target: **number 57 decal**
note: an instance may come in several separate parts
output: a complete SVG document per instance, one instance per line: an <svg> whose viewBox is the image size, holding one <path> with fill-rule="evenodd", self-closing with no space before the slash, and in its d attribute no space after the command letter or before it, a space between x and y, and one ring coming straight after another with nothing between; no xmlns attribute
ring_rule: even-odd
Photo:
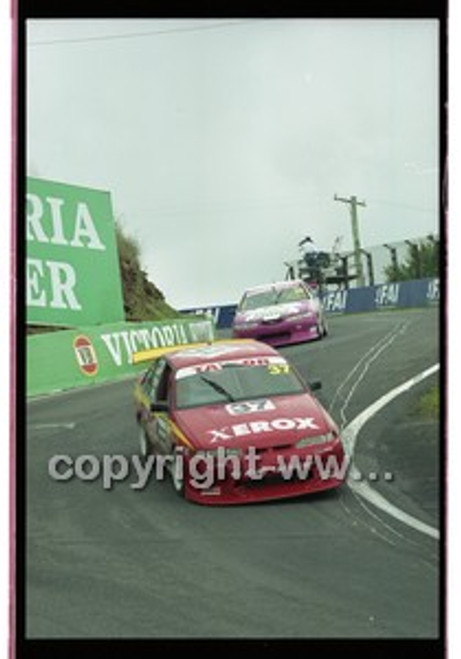
<svg viewBox="0 0 461 659"><path fill-rule="evenodd" d="M271 375L285 374L289 373L290 369L290 367L288 363L284 363L286 364L272 364L268 365L268 370Z"/></svg>

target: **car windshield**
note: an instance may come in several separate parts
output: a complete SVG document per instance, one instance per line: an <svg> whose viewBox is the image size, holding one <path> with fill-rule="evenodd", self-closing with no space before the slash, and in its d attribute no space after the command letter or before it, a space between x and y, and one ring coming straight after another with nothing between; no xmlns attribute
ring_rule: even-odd
<svg viewBox="0 0 461 659"><path fill-rule="evenodd" d="M272 396L303 393L306 389L288 363L282 361L278 363L271 363L263 365L219 364L217 369L195 372L188 371L185 375L178 371L176 382L176 407L179 409L253 399Z"/></svg>
<svg viewBox="0 0 461 659"><path fill-rule="evenodd" d="M246 311L269 306L307 299L307 294L301 285L282 288L273 288L262 291L251 293L247 293L244 297L239 308L242 311Z"/></svg>

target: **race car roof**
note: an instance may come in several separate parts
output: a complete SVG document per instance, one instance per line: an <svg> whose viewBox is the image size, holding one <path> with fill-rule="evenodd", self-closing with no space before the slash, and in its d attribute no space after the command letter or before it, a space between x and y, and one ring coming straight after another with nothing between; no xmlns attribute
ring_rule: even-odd
<svg viewBox="0 0 461 659"><path fill-rule="evenodd" d="M245 290L245 294L251 294L268 290L275 289L292 288L301 285L305 286L306 284L302 280L296 279L298 280L285 280L272 283L268 284L263 284L252 287Z"/></svg>
<svg viewBox="0 0 461 659"><path fill-rule="evenodd" d="M214 362L226 359L240 359L256 357L266 357L280 355L275 349L268 345L255 341L235 341L230 340L226 342L213 343L204 347L196 348L181 349L168 355L168 360L175 369L200 363Z"/></svg>
<svg viewBox="0 0 461 659"><path fill-rule="evenodd" d="M228 339L207 343L189 344L182 346L173 346L143 351L133 355L133 364L145 361L151 361L164 355L174 369L203 363L219 361L225 359L241 359L257 357L267 357L280 356L278 352L269 345L250 339Z"/></svg>

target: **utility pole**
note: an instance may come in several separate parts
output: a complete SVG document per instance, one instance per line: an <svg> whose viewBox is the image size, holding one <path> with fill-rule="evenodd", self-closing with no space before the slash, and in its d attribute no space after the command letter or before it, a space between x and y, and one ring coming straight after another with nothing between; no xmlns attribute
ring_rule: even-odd
<svg viewBox="0 0 461 659"><path fill-rule="evenodd" d="M357 206L361 206L365 207L366 205L364 201L358 201L356 196L352 196L349 198L343 198L335 194L334 196L334 200L349 204L351 216L352 234L353 238L354 254L355 265L357 277L358 286L365 286L363 271L361 256L361 247L359 233L357 211Z"/></svg>

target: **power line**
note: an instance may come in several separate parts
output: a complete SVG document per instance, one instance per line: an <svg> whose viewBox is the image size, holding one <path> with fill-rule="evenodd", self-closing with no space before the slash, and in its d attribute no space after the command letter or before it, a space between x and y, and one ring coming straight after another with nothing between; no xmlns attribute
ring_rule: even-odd
<svg viewBox="0 0 461 659"><path fill-rule="evenodd" d="M403 203L394 202L382 199L371 199L370 202L375 203L386 205L414 210L429 213L435 213L436 211L435 209L426 207L421 207Z"/></svg>
<svg viewBox="0 0 461 659"><path fill-rule="evenodd" d="M30 42L26 45L33 47L34 46L80 43L86 43L100 41L110 41L114 40L157 36L161 36L167 34L183 32L198 32L196 31L219 29L246 24L249 22L247 21L238 21L215 23L211 25L204 25L192 27L174 28L145 32L89 37L49 40L45 41Z"/></svg>

